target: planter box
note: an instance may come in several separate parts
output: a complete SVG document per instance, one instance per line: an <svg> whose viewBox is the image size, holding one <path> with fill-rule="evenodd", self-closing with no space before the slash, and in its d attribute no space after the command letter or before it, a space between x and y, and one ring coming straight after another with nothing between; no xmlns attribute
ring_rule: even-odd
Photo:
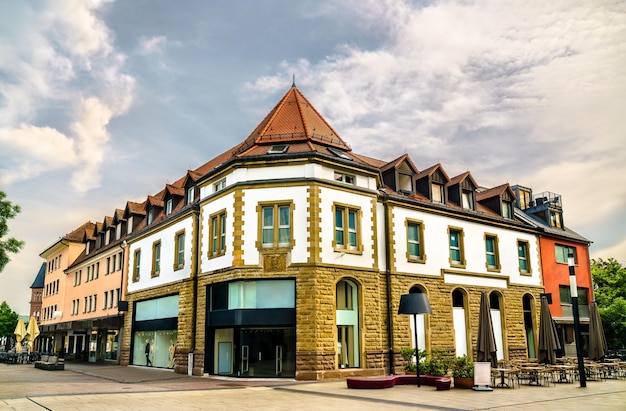
<svg viewBox="0 0 626 411"><path fill-rule="evenodd" d="M472 389L474 385L474 379L471 377L454 377L454 388Z"/></svg>

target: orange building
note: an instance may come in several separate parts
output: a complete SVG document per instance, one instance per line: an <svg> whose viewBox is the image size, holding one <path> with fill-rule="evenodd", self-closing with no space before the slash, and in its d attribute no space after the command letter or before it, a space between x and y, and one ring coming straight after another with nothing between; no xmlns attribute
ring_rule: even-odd
<svg viewBox="0 0 626 411"><path fill-rule="evenodd" d="M593 289L589 253L589 240L565 226L563 215L562 199L560 195L548 191L533 195L532 190L521 186L513 186L517 199L517 207L523 212L518 214L525 216L528 223L533 225L541 232L538 234L545 294L549 295L550 311L556 323L562 348L561 355L570 356L576 355L569 273L568 254L573 254L575 262L575 270L578 292L578 301L583 342L583 351L585 352L588 340L589 302L593 300Z"/></svg>

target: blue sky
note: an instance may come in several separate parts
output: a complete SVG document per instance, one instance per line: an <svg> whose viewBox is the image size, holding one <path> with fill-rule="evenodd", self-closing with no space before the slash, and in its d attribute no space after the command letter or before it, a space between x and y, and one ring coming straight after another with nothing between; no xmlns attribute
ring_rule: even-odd
<svg viewBox="0 0 626 411"><path fill-rule="evenodd" d="M535 192L552 191L562 195L566 225L593 241L591 257L613 257L626 264L626 162L626 3L622 1L507 1L412 1L404 0L360 1L108 1L4 1L0 6L0 189L23 210L10 224L10 235L26 241L26 246L4 269L0 298L21 314L28 312L29 288L42 261L38 253L87 220L100 221L129 200L139 201L243 140L290 87L295 74L297 86L355 152L388 161L408 152L420 170L441 162L450 176L469 170L480 185L490 187L507 182L531 187Z"/></svg>

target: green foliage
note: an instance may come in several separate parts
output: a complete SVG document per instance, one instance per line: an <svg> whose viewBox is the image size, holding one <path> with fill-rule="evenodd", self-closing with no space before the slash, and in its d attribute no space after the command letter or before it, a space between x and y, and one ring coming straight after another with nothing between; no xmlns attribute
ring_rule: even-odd
<svg viewBox="0 0 626 411"><path fill-rule="evenodd" d="M474 363L466 354L461 357L456 357L452 362L451 368L453 377L459 377L474 378Z"/></svg>
<svg viewBox="0 0 626 411"><path fill-rule="evenodd" d="M11 237L6 240L1 240L8 232L8 220L13 218L21 211L19 205L13 205L9 200L4 200L6 196L5 192L0 191L0 271L1 273L10 260L7 253L17 253L23 246L23 242Z"/></svg>
<svg viewBox="0 0 626 411"><path fill-rule="evenodd" d="M448 372L454 359L453 354L448 351L442 350L432 350L431 355L427 359L420 363L420 373L427 375L440 376L445 376Z"/></svg>
<svg viewBox="0 0 626 411"><path fill-rule="evenodd" d="M19 317L17 313L12 310L9 306L5 300L0 305L0 336L13 336L17 323Z"/></svg>
<svg viewBox="0 0 626 411"><path fill-rule="evenodd" d="M405 371L416 372L416 364L414 360L415 352L415 348L403 348L399 351L405 363L404 367ZM427 354L427 350L420 350L418 354L421 362L423 362L423 358L425 358Z"/></svg>
<svg viewBox="0 0 626 411"><path fill-rule="evenodd" d="M599 259L597 260L593 259L591 266L592 276L594 283L594 291L595 299L598 304L599 312L601 317L606 338L609 349L622 349L626 348L626 339L623 338L626 333L626 269L619 262L612 258L607 260Z"/></svg>

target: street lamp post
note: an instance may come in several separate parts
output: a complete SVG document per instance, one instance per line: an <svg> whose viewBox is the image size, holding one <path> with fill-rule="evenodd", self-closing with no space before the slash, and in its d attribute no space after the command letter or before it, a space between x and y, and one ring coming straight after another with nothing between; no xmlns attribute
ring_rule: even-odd
<svg viewBox="0 0 626 411"><path fill-rule="evenodd" d="M420 293L412 293L401 295L400 304L398 314L412 314L414 318L415 354L416 352L416 371L417 387L420 387L419 351L417 325L417 314L430 314L432 311L426 294Z"/></svg>
<svg viewBox="0 0 626 411"><path fill-rule="evenodd" d="M580 380L580 387L586 387L586 377L582 349L582 345L580 329L580 322L578 302L578 294L575 270L575 262L573 253L568 253L568 259L570 282L570 291L572 303L572 308L574 320L574 328L577 357Z"/></svg>

